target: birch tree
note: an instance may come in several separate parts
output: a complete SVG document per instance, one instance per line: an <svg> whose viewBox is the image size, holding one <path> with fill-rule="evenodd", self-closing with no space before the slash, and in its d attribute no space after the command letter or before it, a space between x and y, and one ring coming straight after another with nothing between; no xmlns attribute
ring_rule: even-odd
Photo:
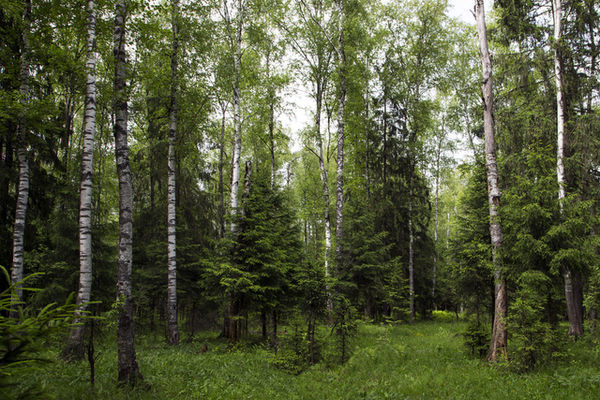
<svg viewBox="0 0 600 400"><path fill-rule="evenodd" d="M172 8L172 29L173 33L172 42L171 67L171 85L169 117L170 121L168 141L168 201L167 220L168 242L168 282L167 295L168 343L176 346L179 342L178 317L177 290L176 237L176 164L175 149L177 130L177 105L178 83L178 53L179 39L178 37L179 25L178 19L179 15L179 0L172 0L171 4Z"/></svg>
<svg viewBox="0 0 600 400"><path fill-rule="evenodd" d="M490 221L490 230L492 249L492 260L494 268L494 276L495 294L493 330L489 352L487 357L489 361L497 361L498 358L507 356L507 343L506 324L505 320L507 311L506 282L502 272L500 251L503 239L501 226L498 212L501 194L498 184L498 176L494 132L492 82L492 65L488 45L484 6L483 0L476 0L475 9L482 69L482 87L485 143L485 160L488 188L488 197Z"/></svg>
<svg viewBox="0 0 600 400"><path fill-rule="evenodd" d="M77 299L78 308L75 314L75 323L81 323L81 315L86 309L91 297L92 278L92 188L94 145L94 138L96 127L96 65L97 61L96 44L96 21L95 0L87 0L87 16L86 20L87 36L86 84L84 105L85 107L83 123L84 131L81 172L79 218L79 254L80 264L79 287ZM65 357L73 359L82 359L84 355L83 337L84 325L75 325L71 331L68 344L64 352Z"/></svg>
<svg viewBox="0 0 600 400"><path fill-rule="evenodd" d="M132 264L132 242L133 198L129 157L129 150L127 138L128 132L128 96L126 86L126 20L128 8L128 0L119 0L116 5L114 32L114 44L113 51L115 62L114 95L114 131L117 172L119 184L119 230L118 253L117 286L117 300L120 304L117 332L118 360L118 382L133 385L143 377L139 371L134 344L132 290L131 284Z"/></svg>
<svg viewBox="0 0 600 400"><path fill-rule="evenodd" d="M21 43L22 49L20 62L19 77L20 83L19 90L21 109L18 116L17 129L17 157L19 166L17 196L13 233L13 245L11 279L12 284L16 286L16 298L13 298L13 304L22 301L22 289L19 283L23 280L24 251L24 240L29 192L29 180L30 172L26 140L27 130L27 118L30 74L29 67L29 32L31 24L31 0L25 0L23 19L23 25L21 33ZM16 317L17 310L13 307L11 311L11 316Z"/></svg>
<svg viewBox="0 0 600 400"><path fill-rule="evenodd" d="M242 40L244 27L244 16L246 4L246 0L238 0L236 21L234 22L230 14L228 0L223 0L223 15L225 20L230 49L232 54L233 70L233 105L234 127L234 144L232 158L232 172L230 196L230 211L232 218L230 230L234 235L237 230L237 226L235 222L235 217L238 212L238 193L240 176L242 143L241 138L241 87Z"/></svg>
<svg viewBox="0 0 600 400"><path fill-rule="evenodd" d="M561 62L562 11L562 0L552 0L552 4L554 28L554 66L556 90L557 136L557 153L556 157L557 161L556 170L558 186L558 198L561 217L564 217L564 204L566 196L566 184L564 160L565 146L565 107L563 89L563 74ZM581 290L579 282L574 277L574 273L569 266L564 266L563 274L564 278L564 286L569 324L568 334L576 339L583 334L583 325L581 305L577 302L581 298L581 294L575 292Z"/></svg>
<svg viewBox="0 0 600 400"><path fill-rule="evenodd" d="M337 268L339 272L342 255L343 245L343 216L344 194L344 182L343 178L344 168L344 139L346 94L347 90L346 77L347 72L345 46L344 33L344 0L337 0L338 24L338 37L336 51L338 66L339 81L337 125L337 157L336 200L336 252Z"/></svg>
<svg viewBox="0 0 600 400"><path fill-rule="evenodd" d="M322 118L324 97L328 87L330 78L331 59L333 54L333 48L330 43L323 5L321 1L315 2L312 8L304 1L300 1L298 9L299 18L304 22L300 31L287 31L293 48L301 57L308 66L309 71L308 75L313 87L312 95L315 101L314 122L314 136L316 151L307 146L310 151L317 157L319 165L323 203L324 252L323 252L325 276L330 277L331 238L330 194L329 183L329 141L324 144L322 134ZM328 287L328 309L331 313L332 306L330 291Z"/></svg>

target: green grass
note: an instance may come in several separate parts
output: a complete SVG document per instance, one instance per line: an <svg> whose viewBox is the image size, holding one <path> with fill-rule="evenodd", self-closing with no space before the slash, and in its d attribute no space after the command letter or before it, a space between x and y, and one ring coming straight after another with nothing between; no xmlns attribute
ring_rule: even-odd
<svg viewBox="0 0 600 400"><path fill-rule="evenodd" d="M570 361L543 367L532 373L523 375L512 373L507 368L491 367L486 362L471 358L462 342L460 334L465 327L463 323L439 322L426 322L413 325L386 326L360 325L352 358L343 366L326 367L324 362L314 366L299 375L290 374L273 366L273 353L260 345L247 345L235 350L227 350L225 344L208 336L170 349L161 338L143 336L137 343L138 362L146 384L145 388L125 389L116 387L116 351L114 343L108 338L97 345L99 355L96 365L96 385L92 391L89 382L89 368L87 362L72 364L57 361L31 373L26 378L27 384L39 383L51 399L256 399L264 400L285 399L555 399L600 399L600 354L597 344L583 341L569 346ZM197 354L203 343L208 343L209 351L203 354ZM57 350L49 350L47 357L56 358Z"/></svg>

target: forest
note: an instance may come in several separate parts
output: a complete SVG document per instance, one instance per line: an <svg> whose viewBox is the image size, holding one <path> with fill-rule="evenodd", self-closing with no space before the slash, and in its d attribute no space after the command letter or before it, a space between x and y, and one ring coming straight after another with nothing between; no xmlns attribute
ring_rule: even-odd
<svg viewBox="0 0 600 400"><path fill-rule="evenodd" d="M468 1L471 14L467 19L452 15L456 0L0 0L0 399L102 399L436 399L600 399L600 330L596 325L600 306L600 111L598 59L600 55L600 0L524 0Z"/></svg>

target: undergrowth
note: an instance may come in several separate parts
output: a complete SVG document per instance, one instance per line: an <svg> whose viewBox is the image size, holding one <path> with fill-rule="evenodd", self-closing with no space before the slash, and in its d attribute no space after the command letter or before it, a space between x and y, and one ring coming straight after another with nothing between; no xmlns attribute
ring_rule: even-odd
<svg viewBox="0 0 600 400"><path fill-rule="evenodd" d="M137 343L138 361L146 383L143 388L120 388L116 386L116 347L113 336L107 335L97 344L96 383L93 388L89 383L89 370L86 362L69 364L59 360L21 377L22 388L34 384L44 390L49 399L281 399L543 399L599 399L598 387L600 380L600 354L598 341L592 338L570 344L570 361L542 366L527 374L514 373L508 369L492 367L484 361L472 356L470 350L464 346L463 334L467 328L465 322L424 322L411 325L380 325L358 324L358 334L354 337L351 355L343 366L326 360L328 327L320 327L318 335L323 356L318 364L310 365L298 361L292 347L297 340L289 327L282 337L281 357L254 338L231 349L213 333L196 334L194 340L175 347L167 347L161 337L149 335L141 336ZM50 348L43 356L57 360L58 349ZM293 368L281 368L285 363ZM201 351L205 344L209 351Z"/></svg>

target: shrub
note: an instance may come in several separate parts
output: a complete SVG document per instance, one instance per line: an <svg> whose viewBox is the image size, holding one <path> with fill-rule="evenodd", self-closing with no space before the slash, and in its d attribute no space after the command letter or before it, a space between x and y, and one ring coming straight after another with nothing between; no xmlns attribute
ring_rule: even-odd
<svg viewBox="0 0 600 400"><path fill-rule="evenodd" d="M22 308L22 302L15 302L17 285L21 285L35 275L31 275L22 281L15 284L10 284L6 290L0 293L0 398L21 398L42 396L37 388L26 388L23 393L17 394L8 389L17 386L19 377L30 371L35 365L49 361L39 357L38 353L43 349L47 339L58 333L64 332L70 325L75 308L74 304L70 303L71 297L67 300L67 304L59 306L53 303L46 306L36 313L28 312ZM9 283L10 278L6 269L0 265L0 271ZM18 307L18 316L13 318L8 317L10 311ZM23 291L28 293L35 290L24 286Z"/></svg>

